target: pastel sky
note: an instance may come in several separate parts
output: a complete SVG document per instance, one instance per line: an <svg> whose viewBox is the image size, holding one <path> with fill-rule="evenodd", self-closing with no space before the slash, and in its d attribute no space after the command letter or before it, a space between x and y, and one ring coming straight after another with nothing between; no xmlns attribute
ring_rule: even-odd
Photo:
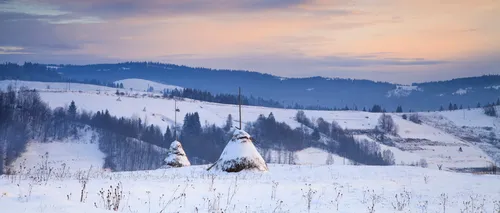
<svg viewBox="0 0 500 213"><path fill-rule="evenodd" d="M92 63L108 63L128 61L155 61L204 67L253 70L288 77L303 77L314 76L359 78L404 83L446 79L487 74L500 74L500 0L494 0L321 0L86 0L0 0L0 61L85 64Z"/></svg>

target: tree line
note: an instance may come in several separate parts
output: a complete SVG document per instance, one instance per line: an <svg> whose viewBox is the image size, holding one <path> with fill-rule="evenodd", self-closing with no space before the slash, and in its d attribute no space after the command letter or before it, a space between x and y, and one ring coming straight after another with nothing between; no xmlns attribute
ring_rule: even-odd
<svg viewBox="0 0 500 213"><path fill-rule="evenodd" d="M161 164L166 150L172 141L177 139L181 141L193 165L214 162L218 158L231 136L229 131L233 128L233 119L230 114L222 126L205 122L202 126L198 112L186 113L182 127L177 127L168 126L164 131L155 125L149 124L147 120L136 117L129 118L112 116L108 109L93 113L78 109L77 103L72 101L67 107L59 107L52 110L41 100L37 91L20 88L17 92L10 87L6 92L0 92L0 151L1 166L0 171L5 172L14 160L21 155L30 139L45 142L73 137L78 139L80 130L86 126L91 127L99 136L99 149L106 154L104 167L118 171L127 170L150 169L158 168ZM267 116L261 115L253 122L246 124L245 128L254 138L255 144L262 150L279 150L289 152L288 159L282 162L294 162L292 152L312 146L315 146L340 155L362 164L377 165L385 165L390 164L384 157L379 147L369 143L356 141L353 136L334 122L330 123L319 117L314 123L304 115L303 111L298 111L296 120L302 123L301 127L293 128L283 122L277 122L272 113Z"/></svg>

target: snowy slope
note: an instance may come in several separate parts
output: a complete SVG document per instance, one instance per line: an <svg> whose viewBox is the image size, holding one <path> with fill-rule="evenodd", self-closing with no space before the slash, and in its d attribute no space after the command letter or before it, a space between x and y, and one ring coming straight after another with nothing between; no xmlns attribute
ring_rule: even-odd
<svg viewBox="0 0 500 213"><path fill-rule="evenodd" d="M39 168L46 160L50 168L62 168L63 163L65 170L72 172L83 170L87 170L91 167L96 170L100 170L104 163L105 154L100 151L98 147L98 144L95 133L91 130L87 129L86 131L81 131L84 133L77 139L73 138L62 141L54 141L47 143L39 143L35 141L31 141L27 146L26 152L13 163L13 169L18 170L25 167L24 171L29 170L32 172Z"/></svg>
<svg viewBox="0 0 500 213"><path fill-rule="evenodd" d="M46 184L33 183L29 179L21 180L18 184L10 182L17 177L0 177L0 204L2 212L96 213L105 212L106 204L106 195L100 196L99 191L104 189L104 195L111 186L111 191L120 183L121 187L119 191L123 192L117 212L283 212L298 213L309 212L313 213L324 212L359 213L368 212L368 208L373 207L374 212L440 212L444 209L448 212L498 212L500 197L500 176L463 174L412 167L339 166L310 166L270 165L269 172L218 173L205 171L207 166L196 166L173 169L133 172L103 173L90 179L84 189L84 201L80 202L82 184L74 177L63 179L52 179ZM398 202L402 209L397 211ZM465 211L472 208L476 211Z"/></svg>
<svg viewBox="0 0 500 213"><path fill-rule="evenodd" d="M331 162L331 165L349 165L351 164L349 160L339 156L335 154L331 154L321 149L311 147L299 151L295 153L295 163L299 165L325 165L327 161L328 157L328 155L331 155L333 162Z"/></svg>
<svg viewBox="0 0 500 213"><path fill-rule="evenodd" d="M394 114L390 113L399 128L399 137L395 147L386 147L395 153L397 164L423 158L427 160L431 168L437 168L436 165L443 164L445 168L485 167L491 164L492 160L489 156L494 156L493 152L485 152L484 148L473 144L465 140L454 132L450 132L437 126L427 122L421 125L402 119L401 114ZM131 96L118 98L114 93L99 93L89 89L84 92L59 92L41 91L41 97L53 108L67 105L74 100L79 110L95 111L108 109L112 115L119 116L140 118L163 129L174 124L174 100L145 96ZM199 112L201 124L206 122L223 125L229 113L237 119L238 107L234 105L211 103L186 99L182 101L177 101L177 105L181 112L177 114L178 125L182 125L182 120L186 113ZM342 128L351 130L368 131L373 130L377 124L380 114L376 113L353 111L318 111L306 110L305 115L313 119L321 117L329 122L336 121ZM260 114L267 115L272 112L277 121L285 122L293 128L302 126L294 119L297 110L249 106L243 106L242 123L254 122ZM494 119L481 116L479 110L476 112L472 110L465 113L475 113L466 117L470 120L459 122L457 114L461 111L447 112L438 112L429 115L422 113L426 117L434 115L450 116L451 119L456 119L457 124L452 124L456 126L464 123L488 126L497 125ZM461 146L464 152L457 152ZM367 136L364 132L358 136Z"/></svg>
<svg viewBox="0 0 500 213"><path fill-rule="evenodd" d="M42 82L30 81L2 80L0 83L0 89L5 91L9 85L10 85L16 88L27 87L31 89L35 89L39 91L96 91L111 91L115 92L117 88L113 88L104 86L76 83L58 82Z"/></svg>
<svg viewBox="0 0 500 213"><path fill-rule="evenodd" d="M113 83L123 83L125 89L130 89L138 91L147 91L149 87L153 87L153 91L157 92L161 92L165 89L171 90L176 89L182 89L182 87L175 86L169 85L164 84L152 81L141 79L124 79L122 80L116 81Z"/></svg>

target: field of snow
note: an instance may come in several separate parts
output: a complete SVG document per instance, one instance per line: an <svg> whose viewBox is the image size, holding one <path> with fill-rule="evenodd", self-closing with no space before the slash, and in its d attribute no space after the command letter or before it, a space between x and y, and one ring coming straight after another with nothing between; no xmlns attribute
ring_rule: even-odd
<svg viewBox="0 0 500 213"><path fill-rule="evenodd" d="M346 213L383 212L474 212L497 213L500 209L500 176L456 173L412 167L328 166L311 166L269 165L269 172L216 173L206 171L207 166L200 166L150 171L109 173L100 171L96 172L91 171L88 180L77 175L71 177L53 178L45 182L39 183L25 176L0 176L0 204L2 212L61 213L93 213L116 212L274 212L342 212ZM105 198L110 190L110 202ZM84 179L87 183L82 188Z"/></svg>
<svg viewBox="0 0 500 213"><path fill-rule="evenodd" d="M329 155L331 155L332 161L329 165L349 165L351 164L349 160L339 156L335 154L331 154L321 149L311 147L303 150L301 150L295 153L295 163L298 165L326 165L327 160Z"/></svg>
<svg viewBox="0 0 500 213"><path fill-rule="evenodd" d="M488 167L493 160L488 156L494 156L492 152L486 152L484 147L475 145L456 135L459 133L447 131L431 123L417 124L403 119L400 114L390 113L399 129L399 142L393 147L381 146L385 149L389 149L395 153L397 165L402 162L406 164L414 162L418 159L426 159L431 168L437 169L437 165L442 164L444 168ZM174 124L174 100L145 95L139 96L126 96L118 97L112 92L107 93L97 92L92 89L85 89L86 92L63 92L41 91L41 98L53 108L67 106L71 101L75 101L78 110L96 111L109 109L111 115L140 118L150 124L158 125L163 129ZM225 123L228 114L232 114L235 122L237 122L238 107L234 105L211 103L187 99L181 101L177 101L177 105L181 112L177 114L178 120L178 125L182 125L183 119L186 113L199 112L201 124L206 123L221 125ZM344 129L365 131L374 129L381 114L356 111L320 111L306 110L305 114L310 118L315 119L322 117L328 122L335 121ZM455 126L466 125L481 125L485 127L493 127L498 129L498 119L487 117L478 110L474 111L458 110L451 112L422 113L423 116L433 121L439 120L439 116L446 117L456 122ZM295 119L296 110L249 106L242 106L242 123L254 122L259 115L272 113L277 121L285 122L293 128L302 126ZM34 82L32 87L40 87L40 82ZM42 83L51 87L59 83ZM460 121L461 116L465 112L466 120ZM359 137L368 136L360 132ZM457 152L461 146L464 152ZM30 87L30 82L23 84Z"/></svg>
<svg viewBox="0 0 500 213"><path fill-rule="evenodd" d="M80 131L81 133L79 138L67 139L63 141L53 141L49 143L40 143L33 141L29 142L26 149L26 152L13 163L12 167L16 170L23 167L23 170L33 172L43 164L46 162L50 168L62 168L64 163L64 169L68 172L74 172L82 170L86 170L92 167L96 169L101 169L104 163L105 154L99 151L97 137L92 130L85 129Z"/></svg>
<svg viewBox="0 0 500 213"><path fill-rule="evenodd" d="M152 81L141 79L124 79L122 80L116 81L113 83L123 83L125 89L130 89L138 91L147 91L149 87L153 87L153 91L156 92L161 92L165 89L171 90L176 89L182 89L182 87L175 86L169 85L164 84Z"/></svg>

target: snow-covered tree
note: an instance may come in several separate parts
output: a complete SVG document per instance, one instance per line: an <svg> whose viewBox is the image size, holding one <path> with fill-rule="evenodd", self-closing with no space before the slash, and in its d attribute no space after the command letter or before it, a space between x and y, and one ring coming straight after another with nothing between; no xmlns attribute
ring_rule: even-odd
<svg viewBox="0 0 500 213"><path fill-rule="evenodd" d="M191 165L187 157L185 152L182 147L181 143L178 141L173 141L170 146L167 156L164 161L165 161L165 166L163 167L182 167L189 166Z"/></svg>
<svg viewBox="0 0 500 213"><path fill-rule="evenodd" d="M268 169L267 164L257 150L253 143L250 135L246 132L242 130L238 129L234 130L232 139L228 143L224 149L219 159L210 167L206 170L219 170L227 172L239 172L243 170L248 170L267 171Z"/></svg>

